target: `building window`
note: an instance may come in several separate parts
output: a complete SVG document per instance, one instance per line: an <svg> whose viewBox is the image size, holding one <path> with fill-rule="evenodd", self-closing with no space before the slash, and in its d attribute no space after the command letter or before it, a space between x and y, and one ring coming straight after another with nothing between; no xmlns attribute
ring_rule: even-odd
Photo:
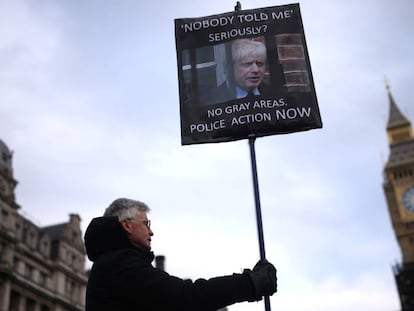
<svg viewBox="0 0 414 311"><path fill-rule="evenodd" d="M43 240L41 244L41 251L43 254L47 256L48 254L49 248L49 244L47 240Z"/></svg>
<svg viewBox="0 0 414 311"><path fill-rule="evenodd" d="M5 226L7 225L8 217L8 212L4 210L1 210L0 215L0 225L4 225Z"/></svg>
<svg viewBox="0 0 414 311"><path fill-rule="evenodd" d="M35 311L36 307L36 303L33 299L27 298L26 301L26 309L24 310L29 311Z"/></svg>
<svg viewBox="0 0 414 311"><path fill-rule="evenodd" d="M50 311L50 308L48 306L44 305L41 306L41 311Z"/></svg>
<svg viewBox="0 0 414 311"><path fill-rule="evenodd" d="M42 272L40 272L39 275L39 284L43 286L45 286L46 285L47 277L46 273Z"/></svg>
<svg viewBox="0 0 414 311"><path fill-rule="evenodd" d="M73 290L72 285L73 283L69 280L67 280L66 283L66 294L70 296Z"/></svg>
<svg viewBox="0 0 414 311"><path fill-rule="evenodd" d="M9 311L18 311L20 310L19 305L20 307L21 296L20 294L12 290L10 294L10 300L9 307Z"/></svg>
<svg viewBox="0 0 414 311"><path fill-rule="evenodd" d="M6 245L4 242L0 242L0 261L1 263L4 259L5 261Z"/></svg>
<svg viewBox="0 0 414 311"><path fill-rule="evenodd" d="M73 255L71 257L71 266L75 267L76 261L76 257L77 256Z"/></svg>
<svg viewBox="0 0 414 311"><path fill-rule="evenodd" d="M21 240L22 234L22 227L20 223L16 223L16 228L15 235L18 240Z"/></svg>
<svg viewBox="0 0 414 311"><path fill-rule="evenodd" d="M74 298L76 293L76 283L72 280L67 279L66 282L66 293L70 298Z"/></svg>
<svg viewBox="0 0 414 311"><path fill-rule="evenodd" d="M36 246L36 234L34 232L30 232L28 236L28 240L27 242L30 247L35 248Z"/></svg>
<svg viewBox="0 0 414 311"><path fill-rule="evenodd" d="M407 132L400 133L393 135L393 142L396 143L402 142L409 139L410 137L408 130Z"/></svg>
<svg viewBox="0 0 414 311"><path fill-rule="evenodd" d="M13 270L17 272L19 272L18 269L20 261L17 257L14 257L13 260Z"/></svg>
<svg viewBox="0 0 414 311"><path fill-rule="evenodd" d="M25 277L29 279L32 279L33 275L33 271L35 269L31 266L27 264L26 263L24 274Z"/></svg>
<svg viewBox="0 0 414 311"><path fill-rule="evenodd" d="M413 172L412 169L410 169L406 170L394 171L393 176L394 174L394 179L396 180L404 178L409 178L413 176Z"/></svg>

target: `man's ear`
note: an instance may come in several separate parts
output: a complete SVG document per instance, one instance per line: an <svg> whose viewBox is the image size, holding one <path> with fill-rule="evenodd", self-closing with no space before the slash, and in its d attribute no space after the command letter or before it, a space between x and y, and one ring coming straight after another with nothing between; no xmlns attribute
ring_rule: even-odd
<svg viewBox="0 0 414 311"><path fill-rule="evenodd" d="M131 222L130 222L126 219L124 220L123 220L120 222L122 226L127 233L127 234L131 234L132 230L131 226Z"/></svg>

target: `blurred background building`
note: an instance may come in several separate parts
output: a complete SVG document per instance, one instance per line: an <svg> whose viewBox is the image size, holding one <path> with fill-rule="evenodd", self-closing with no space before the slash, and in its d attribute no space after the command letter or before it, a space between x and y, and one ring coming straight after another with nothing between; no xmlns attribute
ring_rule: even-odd
<svg viewBox="0 0 414 311"><path fill-rule="evenodd" d="M396 264L393 269L400 300L402 311L414 310L414 138L411 123L408 119L400 110L394 100L388 85L387 86L389 101L389 117L387 125L387 130L389 146L390 150L388 160L385 165L384 172L384 180L383 187L393 228L402 254L402 261Z"/></svg>
<svg viewBox="0 0 414 311"><path fill-rule="evenodd" d="M40 227L19 213L20 206L16 203L14 190L18 182L13 177L12 158L12 153L0 139L0 311L79 311L84 310L84 306L87 277L85 270L85 251L80 226L80 217L76 214L70 214L68 222L46 227Z"/></svg>

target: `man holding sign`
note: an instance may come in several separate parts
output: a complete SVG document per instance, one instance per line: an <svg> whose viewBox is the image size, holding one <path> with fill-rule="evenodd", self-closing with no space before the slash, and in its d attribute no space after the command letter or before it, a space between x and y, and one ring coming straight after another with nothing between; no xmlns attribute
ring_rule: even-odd
<svg viewBox="0 0 414 311"><path fill-rule="evenodd" d="M154 255L151 251L151 242L153 234L148 217L149 208L144 202L123 198L115 200L106 210L103 217L94 218L89 225L85 234L85 246L88 257L93 262L88 281L86 297L86 311L129 311L133 310L174 311L196 310L201 311L213 311L237 302L261 300L265 296L274 294L277 289L276 270L272 264L263 260L259 261L252 270L246 269L243 273L217 277L208 280L200 279L194 281L181 279L155 268L151 265Z"/></svg>

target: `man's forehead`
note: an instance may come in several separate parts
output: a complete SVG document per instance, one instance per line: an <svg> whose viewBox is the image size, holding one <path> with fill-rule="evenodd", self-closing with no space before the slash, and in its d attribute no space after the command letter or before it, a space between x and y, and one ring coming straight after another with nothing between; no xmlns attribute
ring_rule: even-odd
<svg viewBox="0 0 414 311"><path fill-rule="evenodd" d="M264 61L265 59L266 58L260 55L250 55L248 56L242 57L239 61L239 62L243 62L258 61Z"/></svg>
<svg viewBox="0 0 414 311"><path fill-rule="evenodd" d="M265 59L260 57L252 57L250 58L245 58L241 59L238 63L237 61L238 64L242 64L259 63L263 63L263 64L265 63Z"/></svg>

